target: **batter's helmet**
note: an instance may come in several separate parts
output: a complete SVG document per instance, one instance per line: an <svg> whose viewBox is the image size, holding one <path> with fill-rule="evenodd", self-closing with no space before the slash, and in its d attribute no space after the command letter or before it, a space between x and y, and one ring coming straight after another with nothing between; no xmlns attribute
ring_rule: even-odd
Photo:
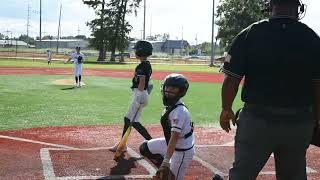
<svg viewBox="0 0 320 180"><path fill-rule="evenodd" d="M162 91L163 99L163 104L167 106L170 106L175 105L180 98L184 97L188 90L189 86L189 84L187 78L180 74L169 74L164 80L161 91ZM174 97L172 97L166 96L165 89L169 86L179 88L179 93Z"/></svg>
<svg viewBox="0 0 320 180"><path fill-rule="evenodd" d="M147 41L138 41L133 48L134 50L135 48L135 54L140 57L147 57L151 55L152 55L153 47L151 43Z"/></svg>

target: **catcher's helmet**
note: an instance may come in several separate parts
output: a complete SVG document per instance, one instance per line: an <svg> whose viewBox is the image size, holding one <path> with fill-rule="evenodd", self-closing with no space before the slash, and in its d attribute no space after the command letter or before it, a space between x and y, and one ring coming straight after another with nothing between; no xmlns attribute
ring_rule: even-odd
<svg viewBox="0 0 320 180"><path fill-rule="evenodd" d="M187 92L189 85L187 78L180 74L169 74L164 80L161 91L162 92L163 104L166 106L171 106L175 105L180 98L184 97ZM170 87L168 86L179 88L179 93L175 96L174 97L166 95L166 87Z"/></svg>
<svg viewBox="0 0 320 180"><path fill-rule="evenodd" d="M151 55L152 55L153 47L151 43L147 41L138 41L133 48L134 50L135 48L135 54L140 57L147 57Z"/></svg>

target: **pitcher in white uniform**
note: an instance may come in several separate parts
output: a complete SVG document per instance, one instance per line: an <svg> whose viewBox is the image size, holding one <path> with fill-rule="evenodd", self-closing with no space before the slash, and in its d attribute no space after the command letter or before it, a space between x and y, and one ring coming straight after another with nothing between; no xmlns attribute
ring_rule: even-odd
<svg viewBox="0 0 320 180"><path fill-rule="evenodd" d="M186 78L180 74L171 74L166 77L162 86L162 97L165 108L162 114L161 123L165 137L161 138L152 139L141 144L140 149L140 153L151 160L155 165L160 166L157 173L158 174L171 170L177 180L183 180L187 170L195 154L195 150L194 146L195 142L195 137L193 133L193 124L191 120L189 111L181 99L187 92L189 84Z"/></svg>
<svg viewBox="0 0 320 180"><path fill-rule="evenodd" d="M82 69L83 63L85 59L84 53L83 55L80 51L80 47L78 45L76 48L76 52L71 54L70 58L66 61L64 62L66 63L70 61L71 60L75 61L74 62L74 73L75 77L76 87L81 87Z"/></svg>

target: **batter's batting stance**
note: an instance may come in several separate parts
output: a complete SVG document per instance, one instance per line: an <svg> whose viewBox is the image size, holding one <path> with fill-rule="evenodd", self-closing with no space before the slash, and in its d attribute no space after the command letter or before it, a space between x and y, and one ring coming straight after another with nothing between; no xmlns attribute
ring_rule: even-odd
<svg viewBox="0 0 320 180"><path fill-rule="evenodd" d="M76 53L72 53L69 59L66 61L64 62L66 63L73 59L74 61L74 71L75 77L76 87L81 87L81 83L82 69L82 65L84 61L85 57L80 51L80 47L78 45L76 48Z"/></svg>
<svg viewBox="0 0 320 180"><path fill-rule="evenodd" d="M144 41L138 41L134 47L136 56L141 62L135 69L135 73L132 80L132 84L131 88L133 93L132 96L132 102L124 118L124 126L122 136L123 137L128 129L131 125L147 140L153 139L143 125L139 122L142 110L146 106L148 102L149 96L148 89L149 85L149 81L152 73L152 68L150 63L147 59L152 53L153 48L151 43ZM120 143L116 143L114 147L109 150L114 152L119 151L118 147ZM125 152L126 150L126 145L122 150L120 151Z"/></svg>
<svg viewBox="0 0 320 180"><path fill-rule="evenodd" d="M165 107L161 119L161 123L164 134L164 138L153 139L143 143L140 147L140 154L148 158L157 165L161 165L158 170L154 179L166 180L171 179L183 180L187 170L194 157L195 151L194 145L195 141L195 137L193 133L193 126L188 109L183 102L181 98L184 97L188 90L189 84L186 78L180 74L170 74L165 79L162 86L162 94L163 104Z"/></svg>

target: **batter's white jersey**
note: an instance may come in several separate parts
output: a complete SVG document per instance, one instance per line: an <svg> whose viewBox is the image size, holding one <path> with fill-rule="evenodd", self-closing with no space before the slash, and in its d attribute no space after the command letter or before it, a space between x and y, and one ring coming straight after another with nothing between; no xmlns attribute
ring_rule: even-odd
<svg viewBox="0 0 320 180"><path fill-rule="evenodd" d="M180 132L180 137L177 142L176 149L185 149L185 151L174 151L174 152L170 160L170 168L175 175L177 180L183 180L187 170L194 157L195 153L194 142L195 144L195 137L193 133L188 138L184 138L184 135L188 134L191 130L191 119L190 114L188 110L185 106L180 105L171 112L168 117L171 122L171 131ZM147 141L147 145L149 149L152 154L158 154L165 155L167 151L167 144L165 138L157 138ZM183 103L180 99L177 104ZM165 109L163 113L165 113Z"/></svg>

